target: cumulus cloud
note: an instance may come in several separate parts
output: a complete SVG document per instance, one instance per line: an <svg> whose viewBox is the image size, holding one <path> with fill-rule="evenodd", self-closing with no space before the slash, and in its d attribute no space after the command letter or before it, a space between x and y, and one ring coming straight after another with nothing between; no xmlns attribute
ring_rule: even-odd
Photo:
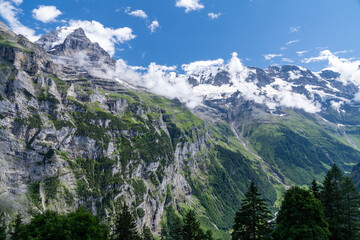
<svg viewBox="0 0 360 240"><path fill-rule="evenodd" d="M129 15L145 19L148 17L146 13L144 13L146 12L140 9L138 10L131 11L131 8L129 7L125 9L125 13L127 13Z"/></svg>
<svg viewBox="0 0 360 240"><path fill-rule="evenodd" d="M300 40L298 39L296 40L294 40L286 42L287 47L288 46L295 43L300 42Z"/></svg>
<svg viewBox="0 0 360 240"><path fill-rule="evenodd" d="M282 54L265 54L267 55L263 55L266 61L267 60L268 61L274 58L278 57L282 57L284 55Z"/></svg>
<svg viewBox="0 0 360 240"><path fill-rule="evenodd" d="M13 5L14 3L18 5L22 3L22 1L17 1L9 2L11 1L0 0L0 16L5 20L6 20L10 27L15 33L24 35L26 37L31 41L36 41L40 36L35 35L35 31L34 30L23 25L19 20L18 16L22 11L18 8Z"/></svg>
<svg viewBox="0 0 360 240"><path fill-rule="evenodd" d="M292 33L297 32L299 32L301 28L300 26L293 26L295 27L290 27L289 31Z"/></svg>
<svg viewBox="0 0 360 240"><path fill-rule="evenodd" d="M160 28L160 25L158 21L156 20L151 21L150 25L148 19L149 18L145 11L141 10L142 9L131 11L131 7L127 7L125 10L125 14L126 13L129 15L145 19L146 20L146 24L148 28L151 32L152 33L156 32L156 29Z"/></svg>
<svg viewBox="0 0 360 240"><path fill-rule="evenodd" d="M223 65L224 61L223 59L218 59L216 60L198 61L193 62L188 64L184 64L182 65L182 69L188 74L190 75L203 70L208 69L211 67L218 67L222 65Z"/></svg>
<svg viewBox="0 0 360 240"><path fill-rule="evenodd" d="M339 80L343 82L345 85L351 82L360 87L360 60L351 61L350 59L342 58L340 58L334 54L329 50L324 50L322 51L321 51L319 56L315 57L307 58L303 59L302 62L307 63L323 61L327 61L328 63L327 70L331 70L340 73L340 75Z"/></svg>
<svg viewBox="0 0 360 240"><path fill-rule="evenodd" d="M101 64L101 69L95 69L86 57L86 53L84 58L81 56L77 56L77 60L82 61L82 67L85 67L91 74L100 78L104 78L117 79L121 84L129 86L129 87L140 86L153 93L172 99L176 98L187 105L190 109L202 103L202 96L194 92L191 85L187 82L188 76L183 74L177 74L177 66L170 66L160 65L153 62L147 67L135 66L131 66L121 59L117 60L115 68Z"/></svg>
<svg viewBox="0 0 360 240"><path fill-rule="evenodd" d="M216 19L223 13L215 13L211 12L207 14L209 15L208 16L212 19Z"/></svg>
<svg viewBox="0 0 360 240"><path fill-rule="evenodd" d="M192 108L202 103L202 96L194 94L192 87L187 81L187 77L183 75L179 75L174 71L177 67L170 67L158 65L155 63L151 63L148 68L147 72L143 76L143 83L146 88L155 93L169 98L177 98L181 101L187 104L188 107Z"/></svg>
<svg viewBox="0 0 360 240"><path fill-rule="evenodd" d="M58 16L62 14L62 12L55 7L57 6L46 6L42 5L37 8L32 10L33 16L35 19L40 21L44 23L54 22Z"/></svg>
<svg viewBox="0 0 360 240"><path fill-rule="evenodd" d="M160 27L160 25L158 21L156 20L152 21L151 23L148 27L153 34L156 30L156 29Z"/></svg>
<svg viewBox="0 0 360 240"><path fill-rule="evenodd" d="M133 39L136 37L133 33L132 29L128 27L119 28L115 29L107 27L100 23L96 21L70 20L67 26L59 28L61 30L59 34L59 39L58 43L63 42L68 35L78 28L82 28L85 32L87 36L92 42L96 42L105 50L112 56L115 54L115 46L120 43L124 43Z"/></svg>
<svg viewBox="0 0 360 240"><path fill-rule="evenodd" d="M181 7L185 8L185 12L187 13L191 11L199 10L204 8L204 6L201 2L200 4L200 0L177 0L176 3L176 7Z"/></svg>

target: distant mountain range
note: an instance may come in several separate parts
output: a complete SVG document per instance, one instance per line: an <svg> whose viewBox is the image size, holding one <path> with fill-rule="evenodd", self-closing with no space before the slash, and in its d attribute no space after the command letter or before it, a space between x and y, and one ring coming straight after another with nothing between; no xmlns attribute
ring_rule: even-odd
<svg viewBox="0 0 360 240"><path fill-rule="evenodd" d="M64 212L82 205L102 217L112 216L122 200L131 203L139 226L147 225L157 234L171 225L175 214L183 215L189 207L193 208L204 226L213 230L218 238L228 239L234 215L251 180L257 184L263 196L272 206L272 210L276 211L285 189L292 185L309 185L314 178L321 181L328 169L335 163L345 172L352 175L359 185L360 138L359 87L331 70L316 72L294 65L272 66L265 70L244 66L234 53L230 62L200 63L184 66L184 73L172 72L171 68L152 75L115 60L96 43L92 43L81 28L67 35L59 29L43 36L35 43L13 33L4 23L0 23L0 167L0 205L10 216L21 210L27 217L35 212L51 209ZM150 86L147 81L167 77L169 87L177 87L176 80L183 81L181 86L189 92L175 91L173 100L160 95L170 96L173 92L159 85ZM195 98L200 100L189 109L181 100ZM162 95L160 90L169 92Z"/></svg>

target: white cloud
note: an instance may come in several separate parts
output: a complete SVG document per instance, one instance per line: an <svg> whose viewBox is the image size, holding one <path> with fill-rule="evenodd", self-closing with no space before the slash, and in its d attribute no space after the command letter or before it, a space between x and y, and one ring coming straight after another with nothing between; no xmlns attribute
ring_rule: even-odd
<svg viewBox="0 0 360 240"><path fill-rule="evenodd" d="M286 42L286 44L287 46L295 43L300 42L300 40L298 39L296 40L294 40Z"/></svg>
<svg viewBox="0 0 360 240"><path fill-rule="evenodd" d="M106 27L102 24L96 21L70 20L67 27L59 28L62 30L59 35L60 39L58 43L63 42L66 37L71 33L78 28L82 28L85 32L87 36L92 42L96 42L105 50L112 56L114 55L115 51L115 45L117 44L126 42L135 38L136 37L133 33L132 29L128 27L119 28L115 29Z"/></svg>
<svg viewBox="0 0 360 240"><path fill-rule="evenodd" d="M282 54L265 54L267 55L263 55L265 59L266 61L267 59L267 61L277 57L281 57L284 55Z"/></svg>
<svg viewBox="0 0 360 240"><path fill-rule="evenodd" d="M247 100L266 105L271 111L279 107L285 107L302 109L307 112L314 113L320 111L320 105L314 101L313 96L309 98L304 95L293 92L293 84L276 77L274 82L262 87L256 85L257 79L253 81L249 81L249 75L255 74L255 70L247 68L238 57L237 53L233 53L231 60L226 63L221 59L201 61L197 61L187 64L182 65L185 74L178 74L176 66L165 66L152 63L147 67L128 66L126 62L122 60L118 60L116 66L116 70L112 69L108 71L108 77L121 79L120 82L126 81L129 83L141 86L156 94L164 96L171 99L177 98L191 108L203 103L203 98L209 98L214 99L221 98L225 95L229 96L236 92L240 92L240 96ZM215 76L218 72L226 70L229 74L231 84L227 83L219 86L203 83L199 85L195 86L190 85L188 81L189 76L203 76L208 75ZM301 75L299 71L295 72L290 72L290 77L297 80ZM99 72L100 76L105 73Z"/></svg>
<svg viewBox="0 0 360 240"><path fill-rule="evenodd" d="M309 51L306 51L308 50L304 51L298 51L295 53L299 54L297 55L301 57L302 56Z"/></svg>
<svg viewBox="0 0 360 240"><path fill-rule="evenodd" d="M46 6L42 5L35 9L32 10L33 16L35 19L45 23L54 22L58 16L62 14L62 12L55 7L57 6Z"/></svg>
<svg viewBox="0 0 360 240"><path fill-rule="evenodd" d="M148 27L153 34L156 30L156 29L160 27L160 25L158 21L156 20L152 21L152 22Z"/></svg>
<svg viewBox="0 0 360 240"><path fill-rule="evenodd" d="M140 9L138 10L131 11L131 9L129 6L127 9L126 7L125 13L127 13L129 15L137 17L146 19L148 17L146 13L144 13L146 12Z"/></svg>
<svg viewBox="0 0 360 240"><path fill-rule="evenodd" d="M352 50L342 50L334 52L334 54L344 54L351 53L354 51Z"/></svg>
<svg viewBox="0 0 360 240"><path fill-rule="evenodd" d="M360 87L360 60L357 60L353 61L349 59L344 58L340 58L328 50L325 50L321 51L319 56L315 57L307 58L303 59L302 62L307 63L323 61L327 61L328 65L326 69L334 71L340 73L340 75L339 80L343 82L345 85L349 83L350 82Z"/></svg>
<svg viewBox="0 0 360 240"><path fill-rule="evenodd" d="M201 1L199 0L177 0L176 3L176 7L183 7L185 8L185 12L187 13L191 11L199 10L204 8L204 5L198 1Z"/></svg>
<svg viewBox="0 0 360 240"><path fill-rule="evenodd" d="M131 7L127 7L125 10L125 14L126 13L129 15L145 19L147 24L148 29L153 33L157 30L156 29L160 28L160 25L158 21L157 20L153 20L149 25L148 22L148 15L144 12L146 11L140 10L142 9L131 11ZM118 10L117 8L116 12Z"/></svg>
<svg viewBox="0 0 360 240"><path fill-rule="evenodd" d="M301 28L300 26L296 26L294 27L290 27L289 31L292 33L297 32L299 32Z"/></svg>
<svg viewBox="0 0 360 240"><path fill-rule="evenodd" d="M193 62L188 64L184 64L182 65L182 69L189 75L207 69L211 67L218 67L224 64L224 60L222 59L218 59L216 60L198 61Z"/></svg>
<svg viewBox="0 0 360 240"><path fill-rule="evenodd" d="M13 2L18 6L23 3L23 0L10 0Z"/></svg>
<svg viewBox="0 0 360 240"><path fill-rule="evenodd" d="M31 41L35 41L41 36L36 36L34 30L25 26L19 21L18 16L22 11L18 8L14 6L11 2L2 0L0 0L0 15L3 19L7 21L10 27L15 33L24 35L26 37ZM13 1L14 3L21 4L21 1Z"/></svg>
<svg viewBox="0 0 360 240"><path fill-rule="evenodd" d="M179 75L173 71L177 69L174 66L170 67L158 65L155 63L151 63L148 68L146 73L143 76L142 84L148 89L156 94L158 94L172 99L177 98L181 101L187 104L188 107L192 108L202 103L202 98L200 95L194 94L192 87L187 81L187 77L183 75Z"/></svg>
<svg viewBox="0 0 360 240"><path fill-rule="evenodd" d="M216 19L223 13L215 13L211 12L207 14L209 15L208 16L212 19Z"/></svg>

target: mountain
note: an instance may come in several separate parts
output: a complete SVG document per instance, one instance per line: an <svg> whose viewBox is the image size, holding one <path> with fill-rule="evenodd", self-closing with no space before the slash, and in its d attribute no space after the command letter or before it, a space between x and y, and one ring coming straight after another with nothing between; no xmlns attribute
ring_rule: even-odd
<svg viewBox="0 0 360 240"><path fill-rule="evenodd" d="M107 71L102 67L110 68L114 68L116 61L103 49L102 49L98 43L92 43L88 38L85 33L83 29L78 28L63 39L61 37L61 31L57 30L49 33L43 36L38 40L37 39L36 44L44 48L47 52L49 57L56 63L63 65L71 66L79 72L83 72L90 68L95 69L102 71Z"/></svg>
<svg viewBox="0 0 360 240"><path fill-rule="evenodd" d="M21 210L27 218L34 213L50 209L66 212L82 205L110 223L121 201L130 202L139 226L148 225L156 235L171 225L175 215L184 215L189 208L193 208L204 226L214 231L217 237L228 239L234 215L251 179L258 185L261 193L275 212L285 189L294 184L302 185L310 183L313 178L321 179L334 162L347 173L360 161L358 110L354 97L358 91L357 86L341 82L337 73L329 71L317 73L295 66L271 67L265 70L243 66L238 63L196 69L186 76L186 80L205 101L192 110L175 98L171 100L150 92L127 79L99 78L98 71L105 73L117 64L98 44L90 42L81 28L63 38L58 31L45 35L35 44L12 32L5 24L0 23L0 153L0 206L11 216Z"/></svg>

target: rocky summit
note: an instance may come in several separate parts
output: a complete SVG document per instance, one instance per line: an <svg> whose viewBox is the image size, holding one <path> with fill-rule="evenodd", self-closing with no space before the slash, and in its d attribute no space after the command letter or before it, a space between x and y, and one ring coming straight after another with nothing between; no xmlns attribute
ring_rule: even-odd
<svg viewBox="0 0 360 240"><path fill-rule="evenodd" d="M27 218L35 213L50 209L65 212L84 206L95 214L109 222L122 201L129 203L136 216L138 226L149 226L152 232L158 234L172 224L175 214L184 215L189 207L193 208L201 222L207 229L212 229L217 237L228 240L234 217L250 181L254 181L274 212L278 210L283 191L291 185L308 185L314 179L322 180L328 169L335 163L348 174L354 169L353 177L358 179L359 166L353 168L360 160L360 117L357 99L358 87L345 81L339 73L328 70L316 73L298 66L270 67L266 70L244 66L234 58L230 63L193 69L182 75L195 94L201 97L202 102L191 109L177 99L171 99L155 94L127 76L114 78L106 74L109 70L116 71L116 61L96 43L92 43L81 28L65 36L58 31L47 34L34 43L12 32L4 23L0 23L0 205L10 217L21 211Z"/></svg>

